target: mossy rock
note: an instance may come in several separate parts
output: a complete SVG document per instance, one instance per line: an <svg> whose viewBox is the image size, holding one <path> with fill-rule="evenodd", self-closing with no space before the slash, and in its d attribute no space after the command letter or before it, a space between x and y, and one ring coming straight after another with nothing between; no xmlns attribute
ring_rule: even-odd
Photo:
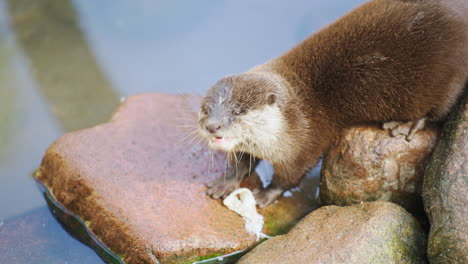
<svg viewBox="0 0 468 264"><path fill-rule="evenodd" d="M427 168L423 186L423 198L425 209L431 224L428 243L428 258L432 264L468 263L468 227L467 223L468 215L468 197L467 193L468 189L468 95L465 95L455 111L449 117L445 124L439 141L435 149Z"/></svg>

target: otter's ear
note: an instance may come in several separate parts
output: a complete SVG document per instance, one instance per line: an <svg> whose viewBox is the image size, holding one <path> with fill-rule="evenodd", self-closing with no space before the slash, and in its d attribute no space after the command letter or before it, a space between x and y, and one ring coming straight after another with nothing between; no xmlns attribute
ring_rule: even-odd
<svg viewBox="0 0 468 264"><path fill-rule="evenodd" d="M267 103L270 105L274 104L277 100L277 94L271 93L270 92L267 96Z"/></svg>

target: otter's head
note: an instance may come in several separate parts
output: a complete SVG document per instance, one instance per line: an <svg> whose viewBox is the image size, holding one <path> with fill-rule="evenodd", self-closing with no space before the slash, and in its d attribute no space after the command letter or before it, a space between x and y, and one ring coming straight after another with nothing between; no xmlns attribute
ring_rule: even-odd
<svg viewBox="0 0 468 264"><path fill-rule="evenodd" d="M199 131L203 138L207 140L211 148L227 151L243 151L252 152L252 148L263 149L271 144L275 144L278 140L279 132L283 129L284 123L278 100L279 83L265 75L254 73L246 73L238 75L229 76L222 79L209 89L202 102L201 109L199 116Z"/></svg>

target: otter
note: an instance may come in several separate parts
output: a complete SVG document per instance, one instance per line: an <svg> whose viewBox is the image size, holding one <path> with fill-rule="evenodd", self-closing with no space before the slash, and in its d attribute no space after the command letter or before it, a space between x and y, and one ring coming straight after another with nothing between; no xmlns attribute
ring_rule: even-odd
<svg viewBox="0 0 468 264"><path fill-rule="evenodd" d="M393 136L403 133L401 127L410 126L405 139L410 140L418 130L423 128L426 121L441 122L446 117L464 90L468 77L468 2L461 0L375 0L366 3L306 39L279 57L242 73L225 77L212 86L203 98L198 122L198 131L211 148L228 152L232 165L232 172L208 185L207 194L216 199L225 197L240 186L245 177L255 175L255 168L261 158L268 161L275 167L271 184L265 188L253 190L258 207L265 207L278 198L284 191L297 186L308 171L314 167L331 143L346 127L377 122L390 131Z"/></svg>

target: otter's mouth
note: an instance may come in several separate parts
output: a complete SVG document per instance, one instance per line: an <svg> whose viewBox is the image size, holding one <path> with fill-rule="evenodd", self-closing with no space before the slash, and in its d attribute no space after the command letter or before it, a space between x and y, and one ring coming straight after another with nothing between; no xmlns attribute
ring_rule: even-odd
<svg viewBox="0 0 468 264"><path fill-rule="evenodd" d="M227 151L231 151L235 146L237 141L233 138L229 137L213 136L212 136L209 141L209 144L211 148Z"/></svg>
<svg viewBox="0 0 468 264"><path fill-rule="evenodd" d="M211 143L216 144L221 144L226 143L230 141L229 139L224 137L215 136L211 138Z"/></svg>

